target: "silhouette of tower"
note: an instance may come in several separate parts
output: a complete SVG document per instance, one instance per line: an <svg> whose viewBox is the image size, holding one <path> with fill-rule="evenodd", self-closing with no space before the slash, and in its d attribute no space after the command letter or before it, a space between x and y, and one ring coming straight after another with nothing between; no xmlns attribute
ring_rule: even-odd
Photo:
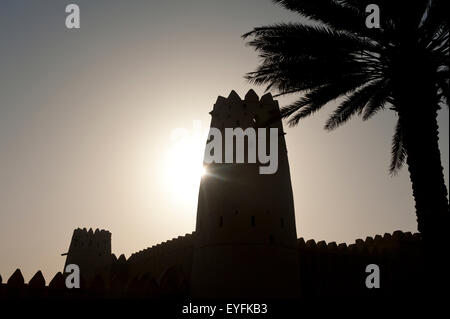
<svg viewBox="0 0 450 319"><path fill-rule="evenodd" d="M266 132L271 127L278 128L278 170L273 174L260 174L259 169L262 163L248 163L246 158L245 163L218 163L204 164L207 172L202 178L199 193L191 284L192 297L204 298L286 298L299 296L299 274L296 230L293 199L287 153L278 102L273 100L269 92L260 99L254 91L250 90L243 101L233 90L227 98L219 96L212 111L211 127L220 129L224 137L225 128L265 128Z"/></svg>
<svg viewBox="0 0 450 319"><path fill-rule="evenodd" d="M82 229L78 228L74 230L64 266L64 270L68 264L75 264L79 266L80 270L80 275L86 280L90 280L94 276L96 271L111 264L113 258L111 252L111 234L109 231L96 229L95 232L90 228L88 232L85 227Z"/></svg>

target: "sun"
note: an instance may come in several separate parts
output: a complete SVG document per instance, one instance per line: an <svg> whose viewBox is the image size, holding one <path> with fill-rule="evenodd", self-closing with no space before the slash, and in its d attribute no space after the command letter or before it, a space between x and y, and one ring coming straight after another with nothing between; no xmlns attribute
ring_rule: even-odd
<svg viewBox="0 0 450 319"><path fill-rule="evenodd" d="M174 202L181 204L196 203L200 181L202 176L206 175L206 170L203 164L203 155L205 142L202 138L193 136L186 136L171 144L164 157L163 172L164 187L169 193Z"/></svg>

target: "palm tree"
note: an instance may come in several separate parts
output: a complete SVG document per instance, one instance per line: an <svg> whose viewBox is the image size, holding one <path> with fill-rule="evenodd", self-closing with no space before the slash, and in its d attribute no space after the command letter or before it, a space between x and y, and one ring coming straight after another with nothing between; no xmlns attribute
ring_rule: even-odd
<svg viewBox="0 0 450 319"><path fill-rule="evenodd" d="M333 130L358 113L365 121L381 110L388 108L394 111L398 118L393 139L390 173L395 174L406 160L411 180L419 230L426 246L443 239L449 224L449 206L438 144L437 111L444 105L448 106L449 84L449 27L445 12L449 12L447 2L443 0L376 0L380 10L380 28L366 28L366 6L374 0L273 0L279 4L305 17L300 23L278 24L256 28L242 37L249 38L249 45L259 52L262 61L255 71L247 74L247 78L254 84L267 86L267 90L276 89L280 95L300 93L299 100L282 108L282 116L288 119L288 125L295 126L302 119L316 112L329 102L337 99L338 105L324 126L328 130Z"/></svg>

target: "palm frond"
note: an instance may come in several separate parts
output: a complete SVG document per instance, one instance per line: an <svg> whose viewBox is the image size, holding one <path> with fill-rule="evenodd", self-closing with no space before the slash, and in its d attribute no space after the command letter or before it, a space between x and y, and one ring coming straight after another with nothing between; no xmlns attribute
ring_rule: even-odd
<svg viewBox="0 0 450 319"><path fill-rule="evenodd" d="M243 39L254 38L247 43L258 51L268 53L279 53L284 51L290 53L301 48L302 54L322 54L329 55L330 50L344 50L345 52L366 49L376 49L376 43L358 35L340 30L333 29L323 25L307 25L295 23L283 23L254 28L253 30L242 35ZM327 47L328 51L324 51Z"/></svg>
<svg viewBox="0 0 450 319"><path fill-rule="evenodd" d="M428 7L426 11L426 15L420 26L420 29L424 35L433 36L436 32L441 26L449 23L447 17L450 7L448 0L428 0Z"/></svg>
<svg viewBox="0 0 450 319"><path fill-rule="evenodd" d="M347 121L354 115L361 112L372 96L380 87L380 81L375 81L361 87L357 90L351 94L340 104L327 121L325 125L325 129L330 131L338 127L343 124Z"/></svg>
<svg viewBox="0 0 450 319"><path fill-rule="evenodd" d="M385 81L378 90L376 90L370 99L364 109L364 112L362 117L364 121L368 120L373 116L379 111L383 109L388 101L391 93L390 86L390 81Z"/></svg>
<svg viewBox="0 0 450 319"><path fill-rule="evenodd" d="M330 83L337 83L341 78L364 73L369 74L379 71L374 68L361 68L364 63L368 65L367 59L373 59L374 55L369 55L370 52L378 49L377 45L365 39L343 32L338 32L325 27L309 26L294 24L282 24L261 28L257 28L243 36L254 38L248 44L258 50L262 61L255 71L247 74L246 78L252 83L259 85L265 85L269 88L278 90L281 95L325 86ZM369 53L361 60L362 52Z"/></svg>
<svg viewBox="0 0 450 319"><path fill-rule="evenodd" d="M357 61L351 61L336 63L329 61L311 60L309 61L298 61L294 63L283 62L277 63L263 63L258 67L256 71L248 74L247 79L252 83L259 85L263 84L277 90L283 94L289 94L296 90L298 92L315 88L333 83L339 84L340 79L344 77L359 76L364 73L368 78L371 74L365 74Z"/></svg>
<svg viewBox="0 0 450 319"><path fill-rule="evenodd" d="M292 104L281 109L281 114L284 119L289 117L288 124L290 126L296 126L300 120L318 111L329 102L357 89L360 85L366 82L367 78L363 75L353 76L346 78L341 78L339 84L335 83L331 83L312 90L300 99Z"/></svg>
<svg viewBox="0 0 450 319"><path fill-rule="evenodd" d="M392 140L391 157L391 162L389 172L392 175L396 175L404 164L407 154L405 147L404 149L402 127L399 120L397 122L394 135Z"/></svg>
<svg viewBox="0 0 450 319"><path fill-rule="evenodd" d="M300 1L296 0L273 0L273 2L279 4L288 9L294 12L296 12L311 20L317 21L332 28L350 31L359 33L364 22L365 17L364 12L355 7L347 6L338 1L330 0L304 0Z"/></svg>

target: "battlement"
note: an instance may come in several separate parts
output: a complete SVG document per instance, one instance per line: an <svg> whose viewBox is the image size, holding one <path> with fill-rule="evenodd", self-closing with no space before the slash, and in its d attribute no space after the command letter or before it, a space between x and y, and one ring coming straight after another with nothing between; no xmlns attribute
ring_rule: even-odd
<svg viewBox="0 0 450 319"><path fill-rule="evenodd" d="M88 231L86 228L78 228L74 230L74 234L78 235L79 236L84 236L88 237L93 236L111 236L111 232L107 231L109 230L100 229L96 228L94 232L92 228L91 229L90 227Z"/></svg>
<svg viewBox="0 0 450 319"><path fill-rule="evenodd" d="M153 257L160 257L164 255L170 254L177 250L181 249L185 249L193 246L193 237L195 236L195 232L193 232L183 235L185 236L179 236L170 240L165 241L161 243L154 245L131 255L127 261L128 262L138 262L141 260Z"/></svg>
<svg viewBox="0 0 450 319"><path fill-rule="evenodd" d="M268 126L281 128L280 124L275 121L280 119L279 105L278 101L274 100L270 93L265 94L260 99L254 90L250 89L243 100L233 89L227 98L219 96L216 101L211 112L212 118L211 127L222 129L226 127L232 128L237 127L245 128L250 127L268 127Z"/></svg>
<svg viewBox="0 0 450 319"><path fill-rule="evenodd" d="M306 240L302 237L298 238L297 242L297 246L300 251L320 253L347 253L375 255L392 252L409 245L415 249L422 239L420 233L403 232L398 230L391 233L386 233L382 236L377 234L373 237L368 236L364 239L357 239L351 244L331 242L327 242L323 240L317 242L313 239ZM129 263L137 263L145 259L152 258L159 258L165 255L170 254L180 249L192 248L196 231L165 241L132 254L126 261ZM126 260L125 259L124 255L121 255L122 261Z"/></svg>
<svg viewBox="0 0 450 319"><path fill-rule="evenodd" d="M399 230L393 232L393 234L386 233L382 236L377 234L373 237L368 236L364 239L356 239L354 243L348 245L345 243L336 244L336 242L331 242L327 243L323 240L317 242L313 239L305 241L302 237L297 240L298 245L298 249L303 252L303 251L322 253L340 253L349 254L353 253L369 255L377 255L392 252L401 249L404 251L409 246L417 248L417 244L421 242L421 236L419 233L403 232Z"/></svg>
<svg viewBox="0 0 450 319"><path fill-rule="evenodd" d="M96 229L94 232L91 227L88 231L85 227L84 229L78 228L74 230L72 238L69 249L68 255L77 252L85 252L94 251L101 255L107 254L111 254L111 234L109 231L101 229L102 230Z"/></svg>
<svg viewBox="0 0 450 319"><path fill-rule="evenodd" d="M332 296L373 296L387 295L397 297L400 293L416 295L420 291L424 278L422 237L417 233L395 231L392 235L388 233L362 239L357 239L351 244L330 242L298 239L298 246L300 270L300 285L304 295L310 298ZM371 290L366 288L364 282L366 274L365 270L368 264L375 264L380 268L382 279L382 289ZM411 282L411 278L418 279Z"/></svg>

